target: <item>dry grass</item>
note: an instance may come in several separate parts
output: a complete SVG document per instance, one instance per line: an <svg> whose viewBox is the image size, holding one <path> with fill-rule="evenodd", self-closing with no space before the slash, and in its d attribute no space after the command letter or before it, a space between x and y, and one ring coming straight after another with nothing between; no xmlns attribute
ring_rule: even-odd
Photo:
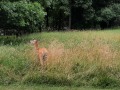
<svg viewBox="0 0 120 90"><path fill-rule="evenodd" d="M108 33L100 31L97 32L93 31L89 31L87 32L80 32L50 33L42 33L41 36L42 40L39 40L39 37L37 38L39 41L40 47L44 47L45 46L48 48L49 54L47 65L44 71L41 71L41 69L40 65L38 65L36 53L31 45L27 43L28 44L20 45L15 47L11 46L1 46L0 49L0 73L2 76L0 80L2 81L1 83L12 83L11 81L22 82L42 83L51 84L56 84L75 85L79 86L83 85L102 86L100 87L113 86L118 86L120 81L119 79L120 77L119 73L120 69L120 35L117 33L115 33L108 31ZM33 36L29 36L28 38L34 37L34 33ZM3 69L6 68L6 70ZM2 78L7 78L5 79Z"/></svg>
<svg viewBox="0 0 120 90"><path fill-rule="evenodd" d="M77 62L81 63L83 59L84 61L85 59L88 63L90 62L94 62L98 61L97 62L102 64L102 67L115 67L113 66L118 64L119 55L120 53L117 49L116 51L115 48L110 45L112 44L108 44L103 42L98 38L97 37L94 41L90 42L85 40L80 43L76 46L72 48L68 48L70 49L64 47L64 44L57 41L55 41L51 42L51 43L48 48L49 52L49 57L48 64L54 64L56 65L57 63L61 63L60 66L63 63L64 64L63 67L66 66L71 66L73 65L69 65L67 64L71 64L76 61Z"/></svg>

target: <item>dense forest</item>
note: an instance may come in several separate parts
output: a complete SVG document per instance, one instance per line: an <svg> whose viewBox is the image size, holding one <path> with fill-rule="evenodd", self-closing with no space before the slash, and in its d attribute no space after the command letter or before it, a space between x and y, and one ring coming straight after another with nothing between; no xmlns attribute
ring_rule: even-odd
<svg viewBox="0 0 120 90"><path fill-rule="evenodd" d="M120 0L0 0L0 34L3 35L9 35L14 34L18 35L40 31L45 31L64 30L77 29L81 30L90 29L102 29L115 27L119 27L120 25Z"/></svg>

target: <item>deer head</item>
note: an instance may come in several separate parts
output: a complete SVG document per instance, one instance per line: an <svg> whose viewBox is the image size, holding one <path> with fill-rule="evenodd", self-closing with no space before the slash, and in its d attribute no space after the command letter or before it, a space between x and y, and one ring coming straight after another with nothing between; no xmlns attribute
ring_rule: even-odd
<svg viewBox="0 0 120 90"><path fill-rule="evenodd" d="M38 42L38 41L34 39L35 40L31 40L30 43L33 44L37 44Z"/></svg>
<svg viewBox="0 0 120 90"><path fill-rule="evenodd" d="M35 40L31 40L30 43L33 44L37 51L39 49L38 45L38 41L34 39Z"/></svg>

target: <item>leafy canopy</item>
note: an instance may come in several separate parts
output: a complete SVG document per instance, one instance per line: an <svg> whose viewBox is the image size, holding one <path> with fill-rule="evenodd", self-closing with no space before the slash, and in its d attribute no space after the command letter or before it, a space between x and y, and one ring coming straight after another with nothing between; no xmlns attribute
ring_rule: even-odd
<svg viewBox="0 0 120 90"><path fill-rule="evenodd" d="M4 22L3 20L4 24L5 24L18 27L18 28L22 27L26 27L30 29L34 29L34 27L35 27L39 28L44 19L44 16L47 14L43 11L43 7L39 4L41 3L36 2L32 3L28 1L20 1L16 2L0 2L0 11L2 14L0 16L1 19L4 18Z"/></svg>

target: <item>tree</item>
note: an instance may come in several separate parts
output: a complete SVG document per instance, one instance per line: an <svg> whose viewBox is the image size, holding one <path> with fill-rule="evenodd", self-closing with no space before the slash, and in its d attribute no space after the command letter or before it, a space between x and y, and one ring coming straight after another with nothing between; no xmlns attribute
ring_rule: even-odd
<svg viewBox="0 0 120 90"><path fill-rule="evenodd" d="M33 3L25 1L20 1L16 2L0 2L0 20L3 20L0 22L0 26L3 26L0 28L4 28L5 30L6 26L9 30L10 28L13 29L17 29L18 32L19 33L18 29L19 30L28 30L25 32L34 32L35 30L39 30L43 21L44 21L44 17L46 13L43 10L43 9L39 3L35 2Z"/></svg>
<svg viewBox="0 0 120 90"><path fill-rule="evenodd" d="M54 29L58 30L63 29L64 23L64 21L67 21L65 20L69 15L69 10L70 12L69 7L69 1L67 0L49 0L45 1L43 0L43 4L42 4L45 9L47 13L46 20L46 26L52 28L50 29Z"/></svg>
<svg viewBox="0 0 120 90"><path fill-rule="evenodd" d="M101 10L101 20L107 23L107 27L110 27L116 25L114 23L115 21L119 21L120 19L120 4L113 4Z"/></svg>
<svg viewBox="0 0 120 90"><path fill-rule="evenodd" d="M72 28L79 29L91 28L92 24L91 26L92 23L91 22L93 21L94 15L95 12L93 7L92 6L92 0L74 0L74 4L72 8Z"/></svg>

